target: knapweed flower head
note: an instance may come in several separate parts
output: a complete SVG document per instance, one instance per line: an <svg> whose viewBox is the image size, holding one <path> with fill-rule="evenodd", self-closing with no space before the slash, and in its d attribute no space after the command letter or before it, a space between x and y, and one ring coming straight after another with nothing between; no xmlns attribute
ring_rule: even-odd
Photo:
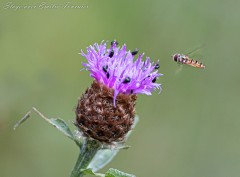
<svg viewBox="0 0 240 177"><path fill-rule="evenodd" d="M84 68L89 71L91 77L95 78L92 84L81 97L76 108L76 120L75 125L82 131L84 135L105 143L110 144L116 142L124 141L125 136L131 128L134 121L136 100L137 98L137 93L151 95L151 92L156 89L161 89L161 84L156 83L157 77L162 76L162 74L158 73L159 63L155 63L151 62L149 57L143 60L144 53L137 56L138 50L131 51L127 51L126 45L119 47L117 42L113 41L108 49L107 47L107 43L103 42L99 44L96 43L92 46L88 46L86 54L81 50L81 55L87 59L87 63L83 63Z"/></svg>
<svg viewBox="0 0 240 177"><path fill-rule="evenodd" d="M139 55L134 62L134 58L138 52L137 49L133 51L127 51L125 43L122 47L118 47L118 43L114 40L111 44L110 48L107 48L107 43L103 42L99 44L96 43L92 46L88 46L86 55L82 50L81 55L87 59L88 63L83 63L83 66L90 72L90 76L96 79L97 81L102 83L106 86L114 89L114 106L116 98L119 93L130 94L144 94L151 95L151 92L158 87L161 91L161 85L156 82L157 77L162 76L162 74L158 73L159 63L155 63L151 62L149 57L146 57L146 60L144 62L143 59L144 53Z"/></svg>

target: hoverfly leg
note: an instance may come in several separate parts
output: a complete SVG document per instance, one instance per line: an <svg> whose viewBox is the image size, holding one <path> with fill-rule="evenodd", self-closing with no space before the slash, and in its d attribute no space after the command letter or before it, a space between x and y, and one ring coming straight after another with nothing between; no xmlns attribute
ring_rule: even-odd
<svg viewBox="0 0 240 177"><path fill-rule="evenodd" d="M175 74L177 74L182 71L183 66L182 63L178 63L178 68L175 72Z"/></svg>

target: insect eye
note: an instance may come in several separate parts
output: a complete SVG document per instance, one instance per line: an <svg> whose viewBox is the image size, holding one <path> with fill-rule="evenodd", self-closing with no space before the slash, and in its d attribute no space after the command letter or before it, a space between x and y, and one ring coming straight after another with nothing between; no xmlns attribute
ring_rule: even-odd
<svg viewBox="0 0 240 177"><path fill-rule="evenodd" d="M176 60L177 62L178 56L178 54L175 54L173 58L175 62Z"/></svg>

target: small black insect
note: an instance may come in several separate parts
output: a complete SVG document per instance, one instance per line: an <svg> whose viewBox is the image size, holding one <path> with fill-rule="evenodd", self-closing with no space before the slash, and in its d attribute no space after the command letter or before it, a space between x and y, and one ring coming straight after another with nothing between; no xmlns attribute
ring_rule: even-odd
<svg viewBox="0 0 240 177"><path fill-rule="evenodd" d="M123 82L125 85L125 83L129 83L131 80L131 78L130 77L126 77Z"/></svg>
<svg viewBox="0 0 240 177"><path fill-rule="evenodd" d="M152 83L155 83L157 79L157 77L155 77L152 81Z"/></svg>
<svg viewBox="0 0 240 177"><path fill-rule="evenodd" d="M155 65L155 69L159 69L160 67L158 63Z"/></svg>
<svg viewBox="0 0 240 177"><path fill-rule="evenodd" d="M106 74L107 73L108 65L104 65L106 66L103 66L103 70Z"/></svg>
<svg viewBox="0 0 240 177"><path fill-rule="evenodd" d="M115 40L111 42L111 46L115 45L114 44L118 45L118 42Z"/></svg>
<svg viewBox="0 0 240 177"><path fill-rule="evenodd" d="M112 58L114 54L114 53L113 49L109 54L109 57Z"/></svg>
<svg viewBox="0 0 240 177"><path fill-rule="evenodd" d="M138 53L138 49L136 49L130 53L133 55L134 56Z"/></svg>

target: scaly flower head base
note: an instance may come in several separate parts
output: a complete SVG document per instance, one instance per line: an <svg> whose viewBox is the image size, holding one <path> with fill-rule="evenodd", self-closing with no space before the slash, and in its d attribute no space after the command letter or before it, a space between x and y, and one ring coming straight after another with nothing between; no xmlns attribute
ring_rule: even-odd
<svg viewBox="0 0 240 177"><path fill-rule="evenodd" d="M94 81L90 87L86 91L79 100L77 105L76 112L77 117L75 122L76 126L80 128L83 133L89 137L91 137L101 142L104 142L108 144L115 142L123 141L127 133L131 128L134 121L135 111L135 104L137 96L134 94L127 95L125 94L119 94L116 99L116 106L114 109L113 102L114 90L110 89L100 82Z"/></svg>

